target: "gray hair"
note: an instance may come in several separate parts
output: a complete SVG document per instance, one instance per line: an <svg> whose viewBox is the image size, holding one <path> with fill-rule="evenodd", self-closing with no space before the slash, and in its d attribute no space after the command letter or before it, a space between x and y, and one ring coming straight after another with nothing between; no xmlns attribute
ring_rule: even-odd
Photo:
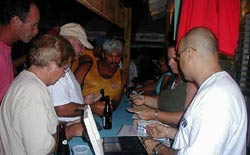
<svg viewBox="0 0 250 155"><path fill-rule="evenodd" d="M67 64L70 59L70 58L74 57L75 53L73 48L69 42L63 37L59 35L51 35L47 34L40 37L35 41L34 41L32 49L31 49L29 58L30 62L31 65L35 65L37 66L44 67L48 65L50 61L55 61L58 66L62 66L66 64Z"/></svg>

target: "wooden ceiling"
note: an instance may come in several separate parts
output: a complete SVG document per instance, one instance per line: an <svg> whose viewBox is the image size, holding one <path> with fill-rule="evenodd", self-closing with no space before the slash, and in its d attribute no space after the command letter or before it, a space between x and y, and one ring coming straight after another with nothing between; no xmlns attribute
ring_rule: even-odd
<svg viewBox="0 0 250 155"><path fill-rule="evenodd" d="M114 24L123 29L125 29L127 26L129 18L129 14L130 9L129 8L125 8L119 0L76 0L91 10L104 18Z"/></svg>

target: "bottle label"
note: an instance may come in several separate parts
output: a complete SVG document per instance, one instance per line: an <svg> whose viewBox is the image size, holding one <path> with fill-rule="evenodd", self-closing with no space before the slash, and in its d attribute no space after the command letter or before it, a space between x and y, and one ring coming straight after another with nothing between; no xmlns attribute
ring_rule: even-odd
<svg viewBox="0 0 250 155"><path fill-rule="evenodd" d="M103 126L107 125L106 124L106 119L104 115L103 117Z"/></svg>
<svg viewBox="0 0 250 155"><path fill-rule="evenodd" d="M106 129L111 129L112 127L112 116L108 115L110 116L105 116L107 117L103 116L103 128Z"/></svg>
<svg viewBox="0 0 250 155"><path fill-rule="evenodd" d="M67 145L68 144L67 140L63 140L62 143L63 145Z"/></svg>

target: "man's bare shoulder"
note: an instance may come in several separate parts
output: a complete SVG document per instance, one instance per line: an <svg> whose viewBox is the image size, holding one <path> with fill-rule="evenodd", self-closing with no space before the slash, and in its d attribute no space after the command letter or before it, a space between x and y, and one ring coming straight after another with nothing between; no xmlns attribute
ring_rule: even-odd
<svg viewBox="0 0 250 155"><path fill-rule="evenodd" d="M83 56L79 57L79 63L82 64L89 63L93 63L93 58L89 55L81 55Z"/></svg>

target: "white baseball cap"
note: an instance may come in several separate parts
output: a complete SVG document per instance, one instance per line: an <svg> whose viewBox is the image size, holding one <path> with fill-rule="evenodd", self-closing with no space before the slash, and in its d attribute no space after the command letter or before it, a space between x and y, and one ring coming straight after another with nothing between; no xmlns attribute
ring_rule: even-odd
<svg viewBox="0 0 250 155"><path fill-rule="evenodd" d="M85 30L80 24L76 23L68 23L60 27L60 31L59 34L65 36L70 36L77 37L84 46L89 49L93 49L93 47L89 42L87 39L87 34L86 36Z"/></svg>

